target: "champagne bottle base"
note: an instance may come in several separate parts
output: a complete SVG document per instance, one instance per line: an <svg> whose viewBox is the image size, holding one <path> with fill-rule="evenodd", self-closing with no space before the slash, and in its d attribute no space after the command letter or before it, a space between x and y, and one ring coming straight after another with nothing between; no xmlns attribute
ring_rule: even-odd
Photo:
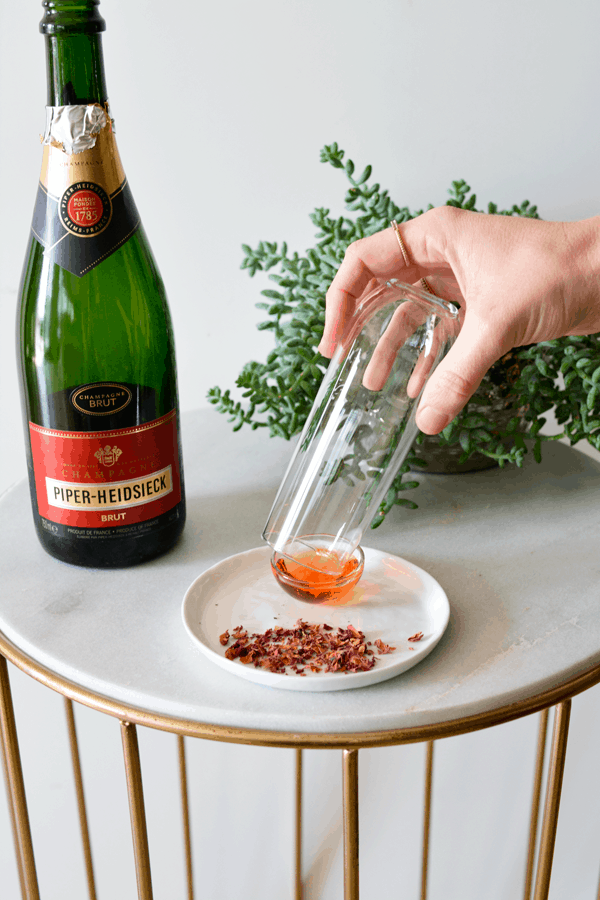
<svg viewBox="0 0 600 900"><path fill-rule="evenodd" d="M183 530L185 522L185 504L182 500L176 508L164 516L164 524L152 526L151 530L141 532L135 535L119 533L122 529L110 529L111 534L104 537L95 535L86 534L86 529L71 529L68 535L57 533L58 527L39 516L35 516L36 531L42 547L52 556L62 562L73 565L92 568L124 568L140 564L166 553L178 540Z"/></svg>

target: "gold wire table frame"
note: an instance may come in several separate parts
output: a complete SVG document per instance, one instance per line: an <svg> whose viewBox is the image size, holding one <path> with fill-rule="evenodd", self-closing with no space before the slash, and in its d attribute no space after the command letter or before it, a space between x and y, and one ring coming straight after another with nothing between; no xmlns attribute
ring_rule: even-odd
<svg viewBox="0 0 600 900"><path fill-rule="evenodd" d="M292 749L295 757L295 795L292 898L302 900L303 749L341 750L344 871L344 900L359 899L359 750L423 742L425 761L420 898L426 900L430 868L435 742L540 713L522 900L544 900L548 897L567 743L571 698L600 682L600 626L597 615L597 582L588 560L595 558L600 534L600 464L562 445L551 444L539 466L527 462L523 469L455 476L424 476L416 498L420 509L408 519L391 520L368 543L421 565L441 583L450 599L451 623L435 650L405 677L369 687L369 704L355 703L353 690L301 696L282 690L269 693L267 716L259 686L249 689L241 678L223 678L220 668L196 654L179 618L184 593L198 574L225 557L254 546L290 451L252 431L231 440L228 424L206 409L183 418L184 441L200 450L185 465L191 517L180 543L167 555L141 568L108 573L59 566L38 547L31 525L26 484L19 485L0 499L0 524L4 524L0 577L0 721L2 752L21 892L24 900L37 900L39 893L9 675L8 662L64 698L89 900L97 898L73 703L83 704L120 722L139 900L152 900L152 882L137 728L141 726L173 733L176 737L188 900L195 900L185 740L193 738ZM159 646L169 664L157 672L155 654L146 650ZM548 739L550 707L555 708L552 738ZM544 791L544 755L550 760Z"/></svg>
<svg viewBox="0 0 600 900"><path fill-rule="evenodd" d="M96 890L73 706L73 700L120 720L136 875L139 900L153 899L142 775L136 727L140 725L173 733L177 736L185 867L188 900L195 900L184 736L272 747L295 748L295 807L293 900L303 899L302 866L302 749L342 749L344 900L359 900L359 749L419 742L426 743L420 900L427 900L434 749L436 739L460 735L540 712L523 895L523 900L548 900L567 745L572 697L600 682L600 665L594 666L562 685L540 694L489 712L417 728L353 734L293 734L222 727L163 716L124 705L83 688L44 668L17 649L0 633L0 720L3 762L21 891L23 900L40 900L7 661L64 697L89 900L96 900ZM539 846L537 842L549 709L553 705L555 712Z"/></svg>

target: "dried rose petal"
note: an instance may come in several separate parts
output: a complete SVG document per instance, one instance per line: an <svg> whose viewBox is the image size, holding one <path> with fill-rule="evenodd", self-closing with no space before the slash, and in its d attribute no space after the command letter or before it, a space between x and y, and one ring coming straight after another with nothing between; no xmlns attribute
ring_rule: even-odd
<svg viewBox="0 0 600 900"><path fill-rule="evenodd" d="M385 643L380 639L377 639L374 643L377 648L381 654L387 654L392 652L397 648Z"/></svg>
<svg viewBox="0 0 600 900"><path fill-rule="evenodd" d="M371 670L378 660L364 634L353 625L335 630L332 626L312 624L298 618L294 628L274 627L260 633L249 634L242 626L236 626L233 630L234 643L225 651L225 657L231 660L237 659L245 665L252 663L257 668L264 668L275 673L287 674L289 669L296 674L306 676L305 668L312 672L357 672ZM380 654L391 653L395 648L377 639L374 643ZM224 647L231 638L228 631L219 637Z"/></svg>

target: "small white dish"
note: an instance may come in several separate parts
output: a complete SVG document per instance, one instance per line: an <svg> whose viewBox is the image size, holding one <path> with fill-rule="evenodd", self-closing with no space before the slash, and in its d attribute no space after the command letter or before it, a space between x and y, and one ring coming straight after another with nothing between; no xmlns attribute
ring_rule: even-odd
<svg viewBox="0 0 600 900"><path fill-rule="evenodd" d="M297 600L285 592L276 582L270 567L271 547L263 546L226 558L200 575L187 590L182 607L183 620L189 635L203 654L230 673L263 685L297 691L335 691L367 686L392 678L412 667L429 654L440 640L449 621L449 604L445 592L436 580L422 569L399 557L364 547L365 561L364 573L351 595L338 602L313 604ZM225 658L225 647L220 644L220 635L240 625L250 633L261 633L275 627L292 628L300 617L310 623L346 628L350 624L364 632L368 641L380 640L396 648L392 653L377 656L376 666L369 671L295 674L280 674ZM419 641L409 642L408 638L420 632L424 635Z"/></svg>

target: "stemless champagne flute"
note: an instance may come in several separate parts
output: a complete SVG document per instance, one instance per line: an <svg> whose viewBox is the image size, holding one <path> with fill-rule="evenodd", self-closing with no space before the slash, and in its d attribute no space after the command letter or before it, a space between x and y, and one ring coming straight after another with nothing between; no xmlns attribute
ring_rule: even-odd
<svg viewBox="0 0 600 900"><path fill-rule="evenodd" d="M362 297L329 366L271 510L262 537L273 549L272 569L279 582L290 592L296 579L297 596L314 601L318 585L328 578L329 595L318 599L337 598L335 584L347 591L349 568L356 576L351 586L361 577L362 565L352 563L364 531L377 512L418 431L415 421L416 407L428 377L451 346L458 333L458 310L454 305L420 289L397 282L389 282L372 289Z"/></svg>

